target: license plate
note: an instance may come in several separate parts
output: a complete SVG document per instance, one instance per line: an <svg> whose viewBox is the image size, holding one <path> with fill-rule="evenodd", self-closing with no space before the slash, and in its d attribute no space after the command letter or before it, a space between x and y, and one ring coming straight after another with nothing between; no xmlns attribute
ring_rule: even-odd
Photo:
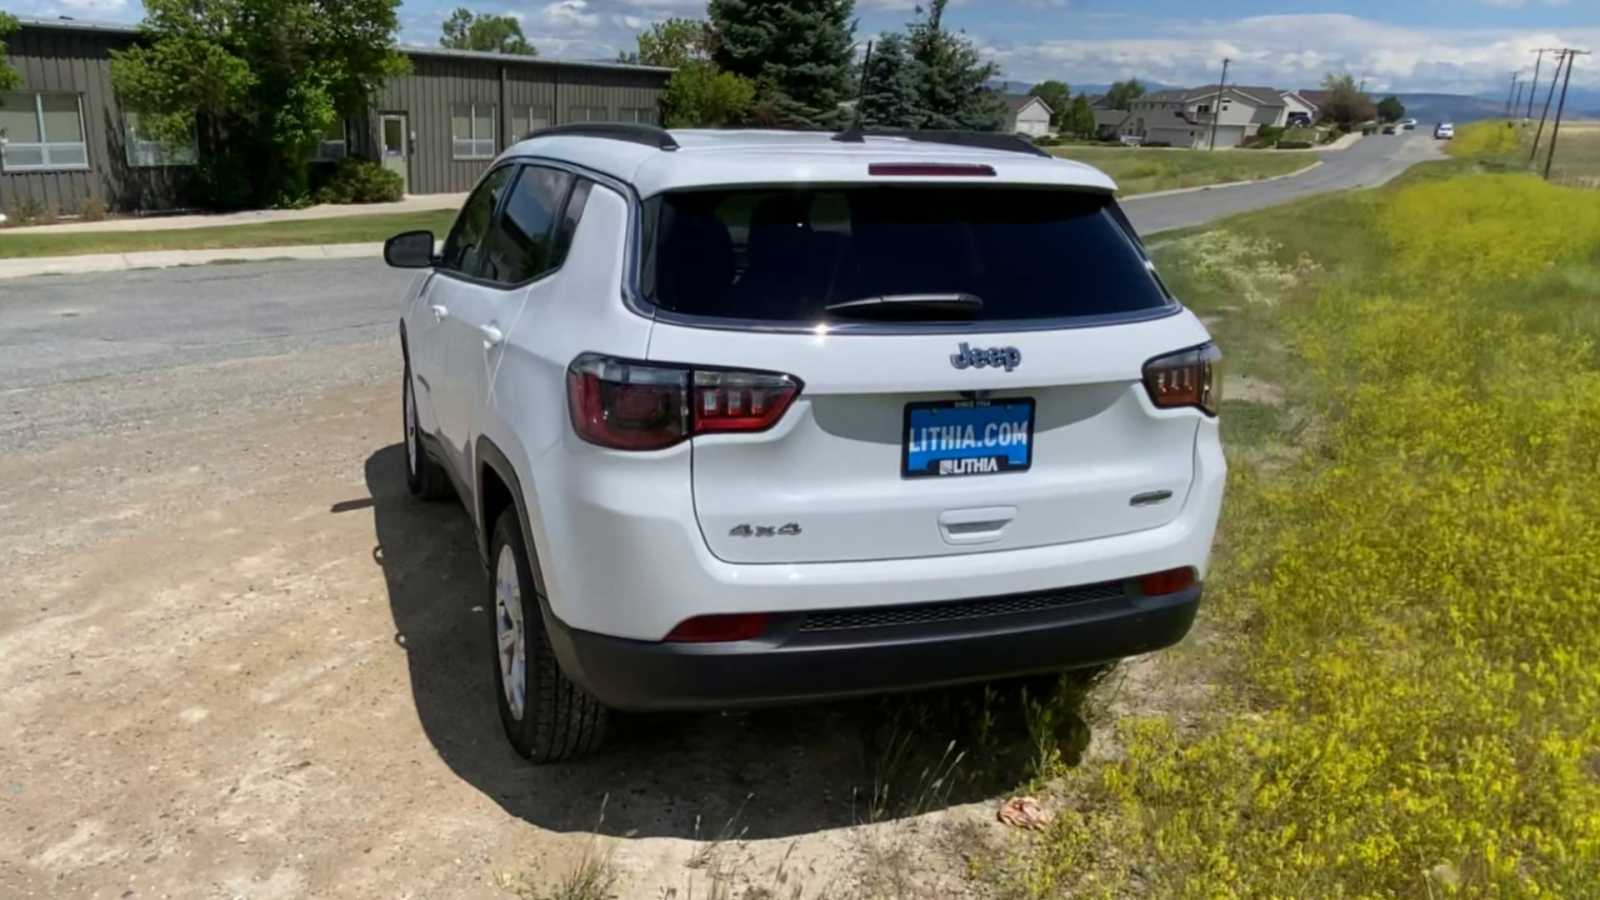
<svg viewBox="0 0 1600 900"><path fill-rule="evenodd" d="M903 474L906 478L945 477L1024 471L1030 467L1035 403L1033 399L922 402L907 404L904 417Z"/></svg>

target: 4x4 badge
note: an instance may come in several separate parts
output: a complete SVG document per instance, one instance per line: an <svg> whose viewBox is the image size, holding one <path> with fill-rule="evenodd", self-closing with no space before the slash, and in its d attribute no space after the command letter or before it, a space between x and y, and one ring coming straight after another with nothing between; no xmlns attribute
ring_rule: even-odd
<svg viewBox="0 0 1600 900"><path fill-rule="evenodd" d="M965 341L959 345L959 352L950 357L952 365L957 369L995 367L1003 367L1008 373L1019 366L1022 358L1020 350L1013 346L972 349Z"/></svg>

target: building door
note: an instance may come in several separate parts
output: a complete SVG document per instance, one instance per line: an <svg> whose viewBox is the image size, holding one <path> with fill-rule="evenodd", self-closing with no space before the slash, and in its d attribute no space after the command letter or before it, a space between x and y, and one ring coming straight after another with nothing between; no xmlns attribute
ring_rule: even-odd
<svg viewBox="0 0 1600 900"><path fill-rule="evenodd" d="M401 175L404 191L410 194L409 179L409 155L410 145L407 115L403 113L386 113L381 116L381 145L382 163L385 168Z"/></svg>

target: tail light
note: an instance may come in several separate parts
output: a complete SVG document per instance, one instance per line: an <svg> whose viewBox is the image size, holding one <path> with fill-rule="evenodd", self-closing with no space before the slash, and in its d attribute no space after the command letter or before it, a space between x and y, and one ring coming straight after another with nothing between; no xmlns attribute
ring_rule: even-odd
<svg viewBox="0 0 1600 900"><path fill-rule="evenodd" d="M1137 579L1142 595L1149 597L1160 596L1177 593L1196 584L1196 571L1191 567L1185 567L1144 575Z"/></svg>
<svg viewBox="0 0 1600 900"><path fill-rule="evenodd" d="M1198 347L1155 358L1147 362L1143 369L1143 381L1153 404L1159 409L1196 407L1213 416L1217 414L1221 399L1221 354L1214 344L1207 343Z"/></svg>
<svg viewBox="0 0 1600 900"><path fill-rule="evenodd" d="M699 434L763 431L778 422L801 390L801 383L792 376L774 373L658 365L584 353L568 369L569 412L577 435L596 445L625 450L653 450L668 447Z"/></svg>

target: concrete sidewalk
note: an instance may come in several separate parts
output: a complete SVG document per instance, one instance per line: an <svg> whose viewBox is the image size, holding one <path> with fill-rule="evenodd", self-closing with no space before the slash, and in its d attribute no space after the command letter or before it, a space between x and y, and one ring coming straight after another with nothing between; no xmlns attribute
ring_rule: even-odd
<svg viewBox="0 0 1600 900"><path fill-rule="evenodd" d="M234 213L128 217L92 222L69 221L51 225L22 226L0 229L0 240L12 234L73 234L97 232L124 232L187 229L401 213L460 208L467 195L463 193L448 194L409 195L398 202L367 204L323 204L300 209L254 210Z"/></svg>
<svg viewBox="0 0 1600 900"><path fill-rule="evenodd" d="M284 246L176 251L153 251L118 254L90 254L70 256L0 259L0 280L40 275L76 274L205 264L219 262L285 259L296 260L312 260L381 257L383 243L353 243L347 244Z"/></svg>

